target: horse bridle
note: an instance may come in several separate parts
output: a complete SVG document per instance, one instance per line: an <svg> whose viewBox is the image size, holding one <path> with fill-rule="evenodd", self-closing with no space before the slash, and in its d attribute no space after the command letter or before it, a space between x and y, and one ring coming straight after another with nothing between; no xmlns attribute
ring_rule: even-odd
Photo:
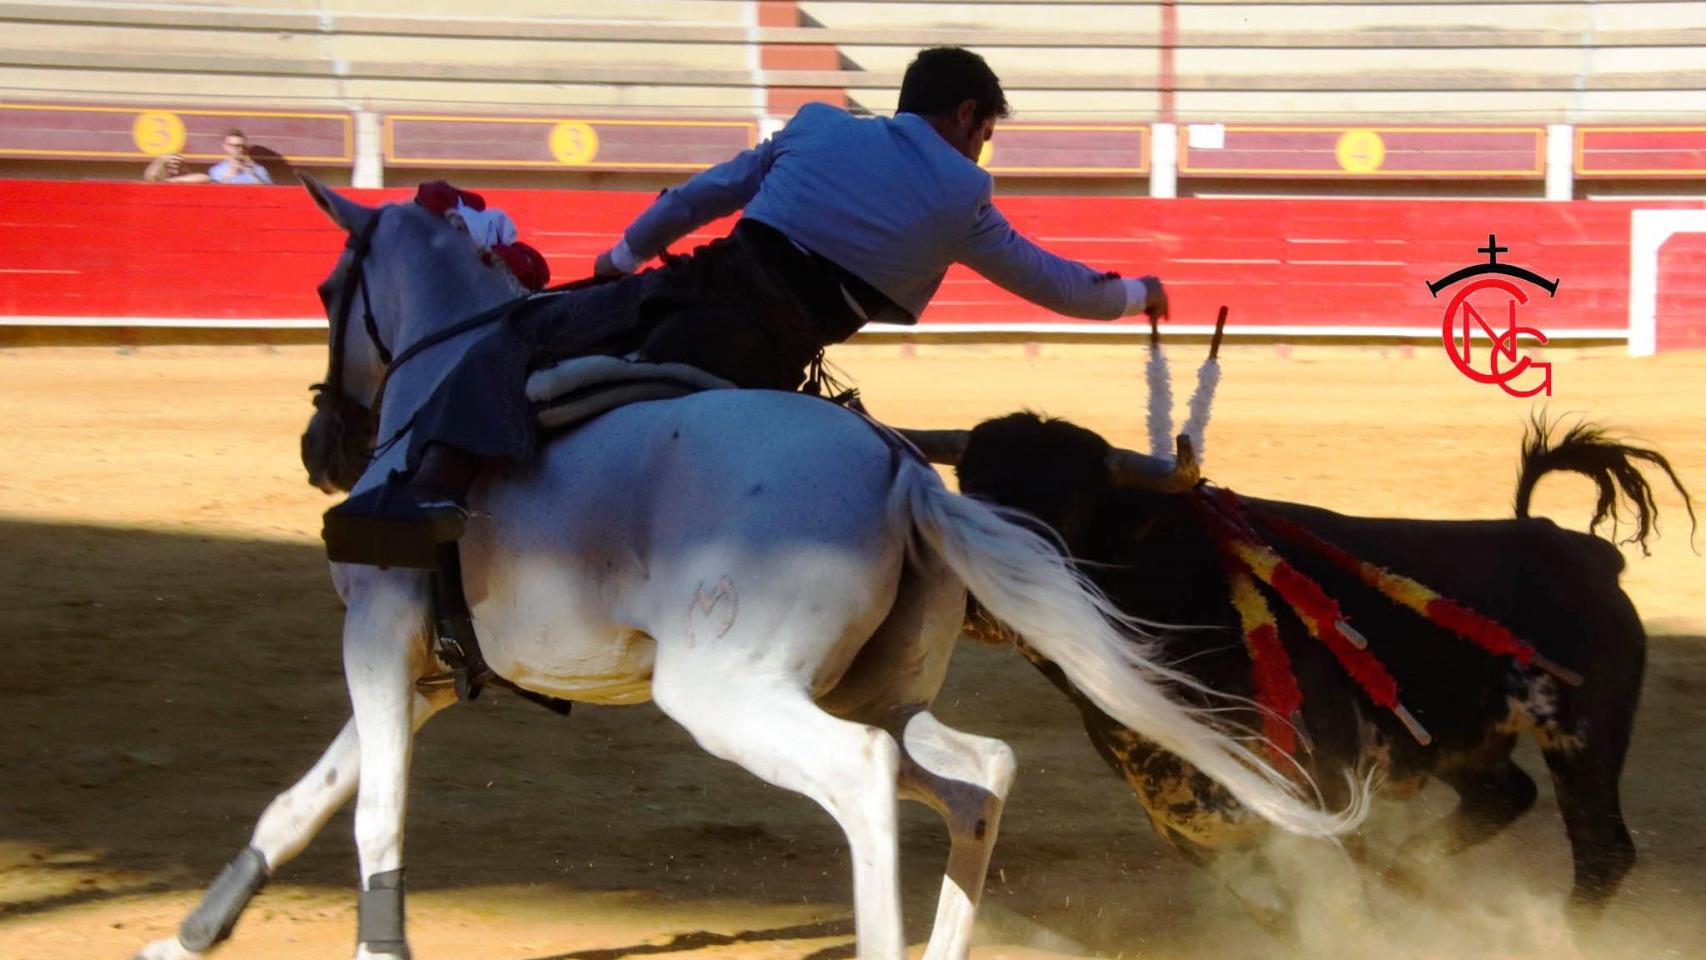
<svg viewBox="0 0 1706 960"><path fill-rule="evenodd" d="M345 345L356 288L360 289L365 330L382 363L389 369L393 358L379 331L365 279L365 261L371 249L371 243L383 213L383 207L359 233L350 233L344 246L351 252L350 264L343 277L335 309L329 319L330 325L331 353L326 381L310 385L315 408L326 412L331 421L334 442L340 450L344 448L346 435L362 437L362 454L368 453L376 424L379 393L375 395L373 407L366 406L349 395L344 384Z"/></svg>
<svg viewBox="0 0 1706 960"><path fill-rule="evenodd" d="M394 356L380 334L365 280L365 262L384 207L359 233L350 233L345 245L352 255L350 265L343 278L335 313L328 318L331 325L331 354L326 382L311 385L316 409L326 410L331 422L332 440L342 449L354 423L362 444L360 454L369 460L400 440L413 422L404 424L376 450L372 443L387 384L395 370L422 352L476 328L501 320L515 304L532 298L524 297L502 303L419 339ZM344 387L344 349L357 284L360 288L364 328L384 368L370 407L350 398ZM619 277L595 275L540 291L532 296L562 294L612 282Z"/></svg>

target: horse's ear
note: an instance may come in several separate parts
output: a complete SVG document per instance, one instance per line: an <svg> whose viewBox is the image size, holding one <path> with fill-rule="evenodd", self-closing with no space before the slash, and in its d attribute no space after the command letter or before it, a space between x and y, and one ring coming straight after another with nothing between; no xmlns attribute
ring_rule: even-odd
<svg viewBox="0 0 1706 960"><path fill-rule="evenodd" d="M359 233L378 212L375 208L367 207L349 199L336 192L305 172L299 172L298 176L318 207L335 223L350 233Z"/></svg>

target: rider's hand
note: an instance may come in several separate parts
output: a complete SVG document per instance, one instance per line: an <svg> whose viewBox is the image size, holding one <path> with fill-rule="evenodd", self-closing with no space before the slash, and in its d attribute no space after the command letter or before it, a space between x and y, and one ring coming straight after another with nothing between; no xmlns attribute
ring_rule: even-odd
<svg viewBox="0 0 1706 960"><path fill-rule="evenodd" d="M1169 307L1167 294L1161 280L1153 276L1145 276L1137 279L1121 279L1126 291L1126 304L1121 316L1132 316L1140 313L1147 314L1154 322L1168 318Z"/></svg>
<svg viewBox="0 0 1706 960"><path fill-rule="evenodd" d="M596 258L593 272L595 276L604 277L612 277L621 276L622 272L614 265L610 251L605 251Z"/></svg>
<svg viewBox="0 0 1706 960"><path fill-rule="evenodd" d="M616 277L634 273L640 265L640 261L628 247L625 238L617 242L616 246L598 256L594 266L594 275L602 277Z"/></svg>
<svg viewBox="0 0 1706 960"><path fill-rule="evenodd" d="M1169 315L1169 305L1168 296L1162 282L1158 277L1150 276L1139 278L1145 283L1149 290L1149 296L1144 311L1154 320L1166 320Z"/></svg>

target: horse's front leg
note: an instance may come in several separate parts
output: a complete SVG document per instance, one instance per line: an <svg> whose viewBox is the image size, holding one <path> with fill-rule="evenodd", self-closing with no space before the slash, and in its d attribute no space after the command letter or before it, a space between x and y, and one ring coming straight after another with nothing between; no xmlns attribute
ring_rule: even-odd
<svg viewBox="0 0 1706 960"><path fill-rule="evenodd" d="M149 944L136 955L138 960L196 960L228 938L252 896L287 862L300 853L355 791L360 763L359 747L353 718L343 728L312 768L290 788L278 795L261 815L248 845L212 884L197 907L174 934ZM453 692L443 689L416 698L413 721L416 730L438 711L455 702Z"/></svg>
<svg viewBox="0 0 1706 960"><path fill-rule="evenodd" d="M312 767L296 783L273 800L259 818L247 847L222 871L196 907L173 935L154 941L138 952L136 960L197 960L226 941L248 903L280 867L298 855L355 791L362 759L356 723L352 717ZM438 712L456 701L448 688L415 695L410 700L411 726L415 731Z"/></svg>
<svg viewBox="0 0 1706 960"><path fill-rule="evenodd" d="M410 957L404 930L403 835L407 785L413 733L412 706L417 696L414 682L426 672L429 657L425 640L429 617L425 576L401 571L373 572L351 594L344 632L345 672L359 745L359 774L355 826L361 882L358 903L357 959Z"/></svg>

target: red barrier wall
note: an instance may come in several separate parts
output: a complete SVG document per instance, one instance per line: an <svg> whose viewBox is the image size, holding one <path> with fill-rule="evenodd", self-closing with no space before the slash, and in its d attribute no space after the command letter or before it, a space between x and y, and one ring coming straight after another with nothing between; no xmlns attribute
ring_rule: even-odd
<svg viewBox="0 0 1706 960"><path fill-rule="evenodd" d="M1290 199L1152 200L1148 198L1001 197L1000 205L1017 227L1061 254L1129 275L1156 273L1169 282L1178 323L1211 323L1216 306L1228 304L1237 328L1304 326L1349 333L1360 327L1438 329L1444 304L1430 295L1424 283L1486 258L1476 251L1491 232L1508 251L1499 258L1562 281L1556 298L1523 319L1548 331L1624 330L1627 318L1629 210L1639 207L1701 207L1701 203ZM0 180L0 315L33 317L302 318L321 316L314 289L335 258L343 238L299 188ZM586 191L492 190L488 201L505 208L550 261L557 281L578 278L651 198L648 194ZM1018 300L961 267L953 269L925 323L1071 323ZM1674 293L1701 289L1701 260L1688 246L1662 274ZM349 191L364 202L406 199L412 190ZM1661 318L1675 313L1662 298Z"/></svg>

